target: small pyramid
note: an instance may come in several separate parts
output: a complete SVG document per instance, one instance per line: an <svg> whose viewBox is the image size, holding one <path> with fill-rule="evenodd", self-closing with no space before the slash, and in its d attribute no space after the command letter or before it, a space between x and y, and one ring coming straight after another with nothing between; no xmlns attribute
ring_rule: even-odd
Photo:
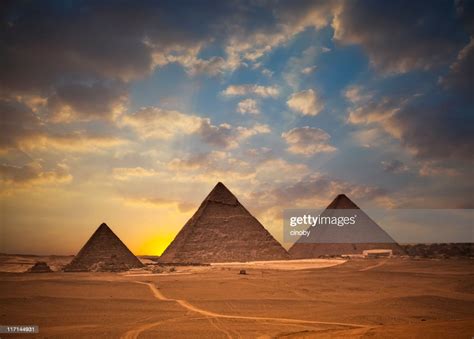
<svg viewBox="0 0 474 339"><path fill-rule="evenodd" d="M262 225L259 221L246 210L224 184L219 182L204 200L196 212L180 231L161 256L160 261L164 263L205 263L228 262L238 262L262 260L275 260L288 259L288 253Z"/></svg>
<svg viewBox="0 0 474 339"><path fill-rule="evenodd" d="M133 268L137 268L145 266L140 261L113 232L105 223L102 223L74 258L63 270L68 272L79 271L124 271Z"/></svg>
<svg viewBox="0 0 474 339"><path fill-rule="evenodd" d="M346 213L338 213L334 210L352 210L357 217L354 225L345 225L341 227L328 224L324 225L320 224L314 227L309 227L310 233L309 237L300 238L290 249L289 252L292 259L313 258L324 256L351 254L362 254L364 250L381 249L391 249L394 254L400 254L404 252L391 236L387 233L353 202L345 194L340 194L329 204L321 216L339 216L346 215Z"/></svg>
<svg viewBox="0 0 474 339"><path fill-rule="evenodd" d="M26 271L29 273L46 273L53 272L46 262L40 261L38 261L31 267Z"/></svg>

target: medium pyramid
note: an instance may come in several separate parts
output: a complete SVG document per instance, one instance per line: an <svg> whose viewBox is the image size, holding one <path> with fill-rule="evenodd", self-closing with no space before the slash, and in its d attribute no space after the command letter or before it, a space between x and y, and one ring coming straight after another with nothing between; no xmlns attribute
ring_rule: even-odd
<svg viewBox="0 0 474 339"><path fill-rule="evenodd" d="M74 258L64 269L64 271L123 271L132 268L137 268L145 266L140 261L113 232L105 223L102 223Z"/></svg>
<svg viewBox="0 0 474 339"><path fill-rule="evenodd" d="M187 222L161 256L160 261L164 263L202 263L225 262L237 262L263 260L275 260L288 259L288 253L272 236L262 225L259 221L246 210L224 184L219 182L205 199L190 220Z"/></svg>
<svg viewBox="0 0 474 339"><path fill-rule="evenodd" d="M301 238L291 247L289 251L291 258L295 259L310 258L316 258L320 256L351 254L362 254L363 250L378 249L391 249L394 254L398 254L403 253L403 250L388 233L387 233L353 202L345 194L340 194L331 202L321 216L338 216L352 214L357 215L355 225L345 225L341 227L332 224L318 225L314 227L310 227L310 236ZM351 210L347 214L340 210Z"/></svg>

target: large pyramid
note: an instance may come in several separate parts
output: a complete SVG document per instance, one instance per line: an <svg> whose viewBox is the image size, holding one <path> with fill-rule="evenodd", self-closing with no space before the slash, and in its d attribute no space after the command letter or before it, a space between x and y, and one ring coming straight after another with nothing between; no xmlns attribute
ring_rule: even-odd
<svg viewBox="0 0 474 339"><path fill-rule="evenodd" d="M105 223L102 223L74 258L64 269L64 271L72 272L75 271L123 271L132 268L137 268L145 266L140 261L113 232Z"/></svg>
<svg viewBox="0 0 474 339"><path fill-rule="evenodd" d="M403 253L403 250L388 233L387 233L363 211L344 194L340 194L331 202L321 216L339 216L345 213L337 210L351 210L357 216L355 225L345 225L341 228L336 225L318 225L314 227L310 227L311 230L309 238L301 238L290 248L289 252L292 259L311 258L316 258L320 256L332 255L355 254L362 254L363 250L380 249L391 249L394 254L398 254Z"/></svg>
<svg viewBox="0 0 474 339"><path fill-rule="evenodd" d="M288 259L288 253L272 236L240 203L237 199L220 181L205 199L190 220L187 222L161 256L160 261L164 263L201 263L253 261L262 260L275 260Z"/></svg>

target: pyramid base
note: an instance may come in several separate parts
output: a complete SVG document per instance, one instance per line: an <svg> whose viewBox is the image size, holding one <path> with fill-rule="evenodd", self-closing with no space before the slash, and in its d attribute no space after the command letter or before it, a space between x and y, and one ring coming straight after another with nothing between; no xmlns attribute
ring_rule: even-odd
<svg viewBox="0 0 474 339"><path fill-rule="evenodd" d="M392 250L394 255L400 255L405 254L404 250L396 243L296 243L289 251L291 259L303 259L316 258L330 256L337 256L353 254L363 254L363 250L386 249Z"/></svg>
<svg viewBox="0 0 474 339"><path fill-rule="evenodd" d="M141 268L145 266L143 264L139 265L138 264L134 265L112 263L98 262L89 266L77 265L71 264L64 267L63 271L66 272L122 272L127 271L134 268Z"/></svg>

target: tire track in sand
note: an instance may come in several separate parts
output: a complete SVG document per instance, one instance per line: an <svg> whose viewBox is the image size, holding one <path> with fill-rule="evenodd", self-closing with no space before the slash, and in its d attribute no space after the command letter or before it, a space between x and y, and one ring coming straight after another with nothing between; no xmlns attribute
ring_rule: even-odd
<svg viewBox="0 0 474 339"><path fill-rule="evenodd" d="M385 265L387 263L389 259L387 259L385 260L380 262L374 265L370 266L360 269L359 268L359 272L361 272L371 270L378 267Z"/></svg>
<svg viewBox="0 0 474 339"><path fill-rule="evenodd" d="M266 321L295 324L318 325L329 325L340 326L364 329L369 329L375 326L351 323L336 322L316 321L286 318L266 317L260 317L236 315L229 315L205 310L191 304L186 300L167 298L159 291L153 283L135 281L135 283L147 285L156 299L163 301L174 301L182 307L189 311L197 313L207 317L225 319L253 320L254 321ZM124 336L121 338L132 339L137 338L140 333L157 325L165 321L161 321L151 324L147 324L142 326L137 329L126 332L134 335L132 336ZM228 331L223 330L224 333Z"/></svg>

